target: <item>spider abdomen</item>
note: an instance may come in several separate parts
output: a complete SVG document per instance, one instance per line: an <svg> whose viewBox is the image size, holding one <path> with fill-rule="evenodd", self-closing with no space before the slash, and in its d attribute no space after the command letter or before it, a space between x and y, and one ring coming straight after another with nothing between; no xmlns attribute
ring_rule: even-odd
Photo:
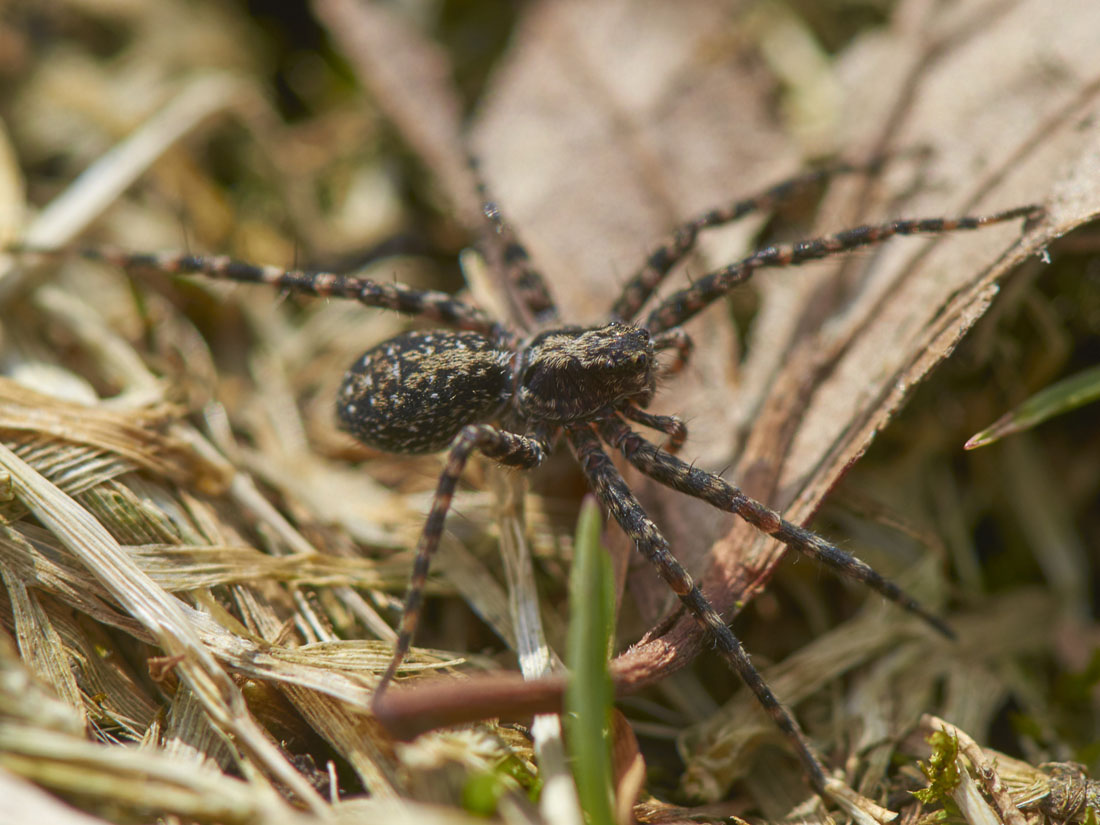
<svg viewBox="0 0 1100 825"><path fill-rule="evenodd" d="M402 333L370 349L346 372L338 398L337 415L341 427L366 445L389 452L404 453L426 453L444 450L465 425L488 421L494 417L511 396L510 353L500 349L481 333L440 330L421 330Z"/></svg>

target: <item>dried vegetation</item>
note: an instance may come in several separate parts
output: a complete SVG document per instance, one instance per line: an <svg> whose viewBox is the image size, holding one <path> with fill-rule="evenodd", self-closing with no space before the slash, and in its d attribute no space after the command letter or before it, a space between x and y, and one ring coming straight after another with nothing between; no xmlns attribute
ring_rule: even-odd
<svg viewBox="0 0 1100 825"><path fill-rule="evenodd" d="M895 244L836 262L771 274L693 322L697 360L662 396L662 410L689 416L688 454L803 522L848 472L817 527L942 609L960 636L954 644L805 563L779 569L779 547L667 491L639 488L678 551L728 616L756 597L738 631L845 782L914 822L941 808L972 823L1084 819L1098 792L1082 773L1037 764L1100 758L1096 605L1100 432L1088 407L966 458L960 445L1020 398L1100 355L1100 257L1088 222L1100 208L1100 5L1072 0L1053 14L1041 0L808 4L805 14L779 3L534 2L503 11L490 2L381 4L320 0L289 15L265 4L77 1L9 4L0 16L0 239L44 246L109 243L142 251L188 247L264 262L344 270L452 290L464 287L456 262L479 222L460 137L466 130L500 202L546 272L568 318L595 318L649 247L678 219L786 176L816 157L898 154L882 177L833 184L817 202L710 237L689 272L738 256L762 239L836 229L872 218L993 210L1038 200L1049 207L1041 226ZM10 822L467 822L486 804L502 822L569 821L568 775L513 728L486 723L395 745L363 710L392 641L392 623L439 460L371 454L334 429L330 405L343 369L364 349L404 327L403 319L335 301L283 300L261 289L123 275L74 260L49 266L0 261L0 628L0 781ZM733 815L823 817L767 720L702 647L690 621L663 621L670 595L616 534L607 535L623 591L616 683L636 691L615 728L618 765L649 765L648 791L691 807L675 808L644 795L632 814L643 822L722 821ZM537 658L541 642L528 624L536 587L549 648L559 650L569 616L563 588L582 482L567 461L544 468L527 494L483 464L472 469L435 569L433 610L405 672L451 679L437 703L462 716L464 672L515 668L515 650ZM473 261L467 268L475 301L506 308L508 299ZM525 708L521 685L500 681L499 713ZM930 750L925 737L944 728L931 712L967 732ZM926 785L917 758L940 771L922 803L905 792ZM637 790L638 773L622 770L620 792ZM968 737L1014 754L984 756ZM858 6L867 25L837 22ZM952 785L952 764L977 785Z"/></svg>

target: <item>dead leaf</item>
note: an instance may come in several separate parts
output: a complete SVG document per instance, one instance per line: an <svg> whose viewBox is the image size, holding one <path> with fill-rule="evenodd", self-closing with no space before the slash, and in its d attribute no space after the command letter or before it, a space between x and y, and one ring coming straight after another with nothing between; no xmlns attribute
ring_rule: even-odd
<svg viewBox="0 0 1100 825"><path fill-rule="evenodd" d="M688 415L692 434L686 452L710 468L734 467L726 476L801 523L809 521L825 496L933 367L948 355L996 297L998 281L1063 234L1100 212L1100 133L1096 121L1100 58L1094 47L1100 9L1080 1L1052 16L1037 2L994 1L949 9L918 2L903 4L891 25L854 41L833 69L844 94L833 143L850 160L890 153L899 159L874 180L840 180L828 193L815 225L818 232L836 231L866 221L990 212L1030 203L1045 205L1047 217L1033 228L1010 225L931 239L901 239L854 255L786 271L761 271L752 286L762 296L743 361L739 361L725 310L717 307L687 325L698 345L694 367L665 388L663 410ZM774 84L753 62L751 46L720 33L734 28L730 11L702 2L666 6L623 0L595 7L575 1L533 4L485 96L472 133L492 188L565 308L564 317L594 320L647 251L678 220L774 181L800 165L773 108ZM783 552L746 525L736 523L713 547L706 592L727 618L763 587ZM692 619L682 617L618 658L615 669L620 687L647 685L690 662L703 643ZM689 278L747 252L748 232L708 243L687 268ZM664 492L657 508L672 517L686 506L682 497ZM508 690L519 706L539 692L513 685ZM673 548L680 556L691 540L673 525ZM693 513L679 521L698 536L707 532ZM668 279L682 286L683 272Z"/></svg>
<svg viewBox="0 0 1100 825"><path fill-rule="evenodd" d="M690 390L675 381L664 392L692 424L687 454L718 470L729 462L739 426L748 430L729 477L802 523L929 370L947 355L996 295L995 283L1015 265L1100 210L1095 84L1100 68L1092 37L1100 28L1100 10L1085 2L1057 15L1043 14L1034 3L991 2L944 14L914 3L900 10L895 25L854 42L835 70L845 92L838 143L849 159L924 149L928 158L917 166L902 160L879 179L834 187L816 224L821 233L900 216L934 216L988 212L1032 202L1046 204L1049 218L1023 238L1017 224L928 240L901 240L840 260L756 275L762 303L743 365L736 365L722 308L688 324L699 345ZM596 318L646 251L675 221L782 177L798 163L767 98L776 91L737 43L719 39L726 11L708 3L678 4L675 8L625 1L600 5L560 2L533 6L492 86L473 130L490 182L571 317ZM745 549L758 538L749 527L736 526L715 548L708 593L724 612L763 582L781 553L773 544L746 558ZM622 679L637 678L631 663L689 659L698 648L693 622L686 617L666 636L631 650L619 663ZM734 242L716 252L707 246L706 266L718 266L743 253ZM719 407L717 435L699 420Z"/></svg>

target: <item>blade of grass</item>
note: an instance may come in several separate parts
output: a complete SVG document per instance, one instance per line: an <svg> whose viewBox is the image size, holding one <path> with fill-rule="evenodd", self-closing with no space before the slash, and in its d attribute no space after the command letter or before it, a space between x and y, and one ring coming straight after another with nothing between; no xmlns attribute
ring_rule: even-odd
<svg viewBox="0 0 1100 825"><path fill-rule="evenodd" d="M1100 365L1083 371L1060 381L1042 390L999 419L995 423L969 439L963 447L968 450L988 445L1007 435L1031 428L1056 415L1064 413L1100 399Z"/></svg>
<svg viewBox="0 0 1100 825"><path fill-rule="evenodd" d="M570 589L570 621L567 650L570 673L565 698L568 744L581 805L591 825L614 825L610 736L613 686L608 667L614 622L614 590L610 558L599 542L602 527L598 506L590 495L582 506L577 528Z"/></svg>

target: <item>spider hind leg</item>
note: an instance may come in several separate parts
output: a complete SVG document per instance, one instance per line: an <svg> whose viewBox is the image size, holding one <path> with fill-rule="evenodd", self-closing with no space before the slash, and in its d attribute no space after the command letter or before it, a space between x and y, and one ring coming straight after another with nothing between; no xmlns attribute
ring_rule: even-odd
<svg viewBox="0 0 1100 825"><path fill-rule="evenodd" d="M397 640L392 658L375 691L373 703L379 703L410 648L415 630L418 623L431 559L439 545L446 517L459 479L470 456L475 450L502 464L527 469L535 467L542 463L549 450L544 434L527 436L500 430L491 425L468 425L456 436L450 447L444 469L440 476L429 514L421 533L403 611Z"/></svg>
<svg viewBox="0 0 1100 825"><path fill-rule="evenodd" d="M285 270L276 266L257 265L218 255L198 255L180 252L138 253L109 248L88 247L76 249L9 246L4 251L36 258L58 259L73 256L104 263L132 275L149 270L175 275L198 275L214 280L268 285L284 291L323 297L334 297L354 300L366 306L391 310L406 315L451 325L461 330L481 333L492 340L506 341L510 338L502 326L481 310L445 292L415 289L398 283L384 283L357 276L315 271Z"/></svg>

